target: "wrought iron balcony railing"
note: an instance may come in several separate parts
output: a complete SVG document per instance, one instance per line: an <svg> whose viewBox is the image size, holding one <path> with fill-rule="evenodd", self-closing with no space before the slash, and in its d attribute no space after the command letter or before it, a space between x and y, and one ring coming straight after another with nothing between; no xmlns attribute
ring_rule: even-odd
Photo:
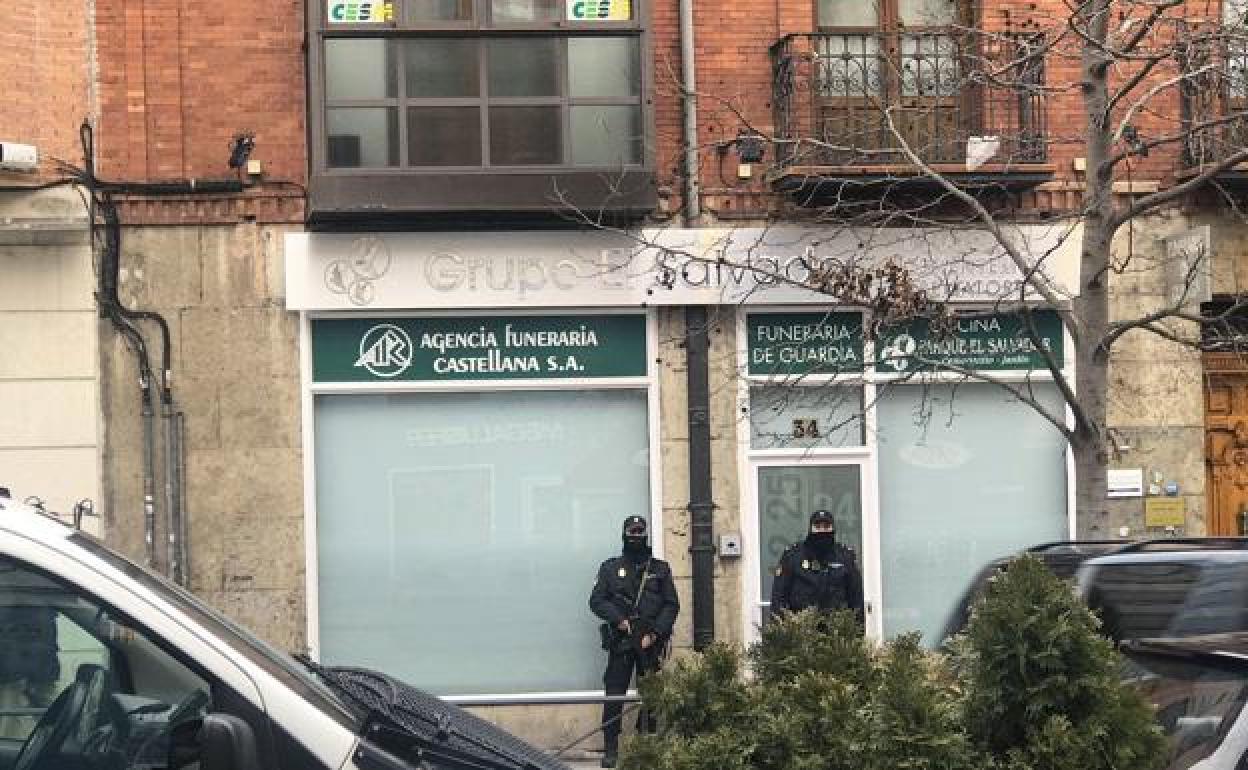
<svg viewBox="0 0 1248 770"><path fill-rule="evenodd" d="M771 47L776 132L781 140L780 163L786 166L914 166L903 149L903 142L926 164L965 164L968 169L1045 163L1047 148L1043 91L1044 62L1040 39L1031 37L988 35L961 30L906 30L897 32L796 34L784 37Z"/></svg>
<svg viewBox="0 0 1248 770"><path fill-rule="evenodd" d="M1248 38L1237 35L1230 38L1189 45L1180 61L1184 77L1180 84L1180 112L1183 136L1183 163L1186 168L1196 169L1228 159L1230 155L1248 146Z"/></svg>

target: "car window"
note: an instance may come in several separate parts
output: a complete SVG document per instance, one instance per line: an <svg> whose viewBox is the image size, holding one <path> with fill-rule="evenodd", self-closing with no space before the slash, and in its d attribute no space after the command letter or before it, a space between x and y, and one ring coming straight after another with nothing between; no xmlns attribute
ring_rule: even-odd
<svg viewBox="0 0 1248 770"><path fill-rule="evenodd" d="M34 726L39 716L60 690L61 673L57 643L57 615L55 611L38 607L9 606L0 608L0 738L8 740L24 740Z"/></svg>
<svg viewBox="0 0 1248 770"><path fill-rule="evenodd" d="M1132 656L1127 679L1154 707L1158 722L1169 740L1170 757L1165 770L1186 770L1217 752L1220 758L1215 767L1234 767L1245 747L1234 745L1228 738L1235 723L1244 717L1244 706L1248 696L1248 677L1244 673L1203 665L1199 661L1157 656Z"/></svg>
<svg viewBox="0 0 1248 770"><path fill-rule="evenodd" d="M1100 616L1106 633L1115 640L1167 636L1172 622L1200 578L1200 570L1196 565L1158 562L1142 564L1111 564L1100 566L1095 573L1095 580L1087 596L1088 605Z"/></svg>
<svg viewBox="0 0 1248 770"><path fill-rule="evenodd" d="M1087 593L1088 604L1100 616L1106 633L1115 640L1194 635L1248 630L1248 565L1231 562L1202 562L1184 563L1158 561L1142 563L1111 563L1097 566Z"/></svg>
<svg viewBox="0 0 1248 770"><path fill-rule="evenodd" d="M175 725L204 716L211 704L210 684L161 648L138 629L77 590L14 560L0 558L0 770L41 770L48 767L132 769L167 766L171 733Z"/></svg>
<svg viewBox="0 0 1248 770"><path fill-rule="evenodd" d="M172 605L248 661L264 670L300 695L304 701L355 732L363 725L363 716L329 689L303 665L230 620L185 589L143 568L105 547L85 533L76 532L68 537L70 543L121 572L124 576Z"/></svg>

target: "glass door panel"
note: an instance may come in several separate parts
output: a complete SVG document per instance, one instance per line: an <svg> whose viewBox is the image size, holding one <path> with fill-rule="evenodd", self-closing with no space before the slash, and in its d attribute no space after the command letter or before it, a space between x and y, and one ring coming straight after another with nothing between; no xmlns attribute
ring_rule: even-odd
<svg viewBox="0 0 1248 770"><path fill-rule="evenodd" d="M820 0L818 6L818 24L823 27L873 27L878 24L879 14L876 0Z"/></svg>
<svg viewBox="0 0 1248 770"><path fill-rule="evenodd" d="M958 22L958 4L951 0L898 0L898 18L903 26L945 26L952 25Z"/></svg>
<svg viewBox="0 0 1248 770"><path fill-rule="evenodd" d="M838 541L853 548L862 569L863 537L862 515L861 466L856 462L848 464L766 465L757 467L760 559L759 567L760 605L768 606L776 564L787 546L803 539L807 533L809 516L814 510L825 509L833 513L836 519Z"/></svg>

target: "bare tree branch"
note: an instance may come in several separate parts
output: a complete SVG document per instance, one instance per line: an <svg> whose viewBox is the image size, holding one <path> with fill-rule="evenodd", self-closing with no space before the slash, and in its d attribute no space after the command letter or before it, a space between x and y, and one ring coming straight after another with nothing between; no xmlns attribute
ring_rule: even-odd
<svg viewBox="0 0 1248 770"><path fill-rule="evenodd" d="M1242 162L1248 161L1248 146L1203 169L1199 173L1182 183L1152 194L1145 196L1122 210L1110 222L1114 231L1129 221L1177 200L1203 187L1218 175Z"/></svg>

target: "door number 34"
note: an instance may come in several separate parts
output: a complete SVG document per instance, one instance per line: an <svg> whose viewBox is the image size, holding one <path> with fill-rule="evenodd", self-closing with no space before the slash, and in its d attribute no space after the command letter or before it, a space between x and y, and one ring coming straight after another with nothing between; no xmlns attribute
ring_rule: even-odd
<svg viewBox="0 0 1248 770"><path fill-rule="evenodd" d="M793 419L793 438L818 438L821 436L817 420L809 418Z"/></svg>

